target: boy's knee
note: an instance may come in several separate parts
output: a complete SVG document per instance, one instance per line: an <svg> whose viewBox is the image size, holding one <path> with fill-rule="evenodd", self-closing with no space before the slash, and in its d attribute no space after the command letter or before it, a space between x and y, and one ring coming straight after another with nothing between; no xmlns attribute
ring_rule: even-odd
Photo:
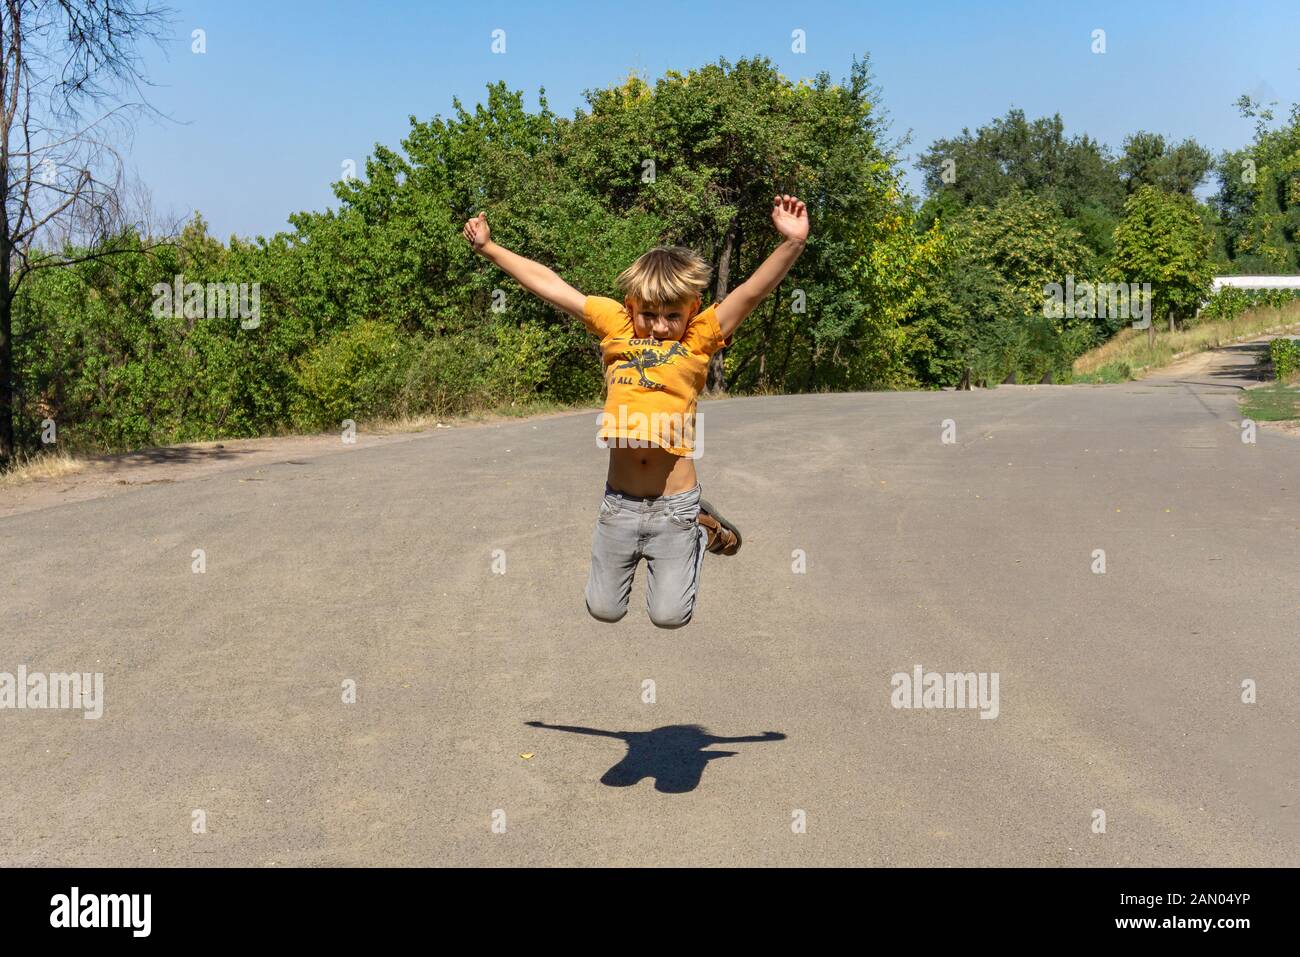
<svg viewBox="0 0 1300 957"><path fill-rule="evenodd" d="M597 601L594 605L589 595L586 601L587 610L592 617L602 622L613 623L618 621L625 616L627 609L626 604L620 606Z"/></svg>
<svg viewBox="0 0 1300 957"><path fill-rule="evenodd" d="M692 608L661 609L652 607L649 611L649 615L653 624L660 628L667 629L674 629L682 627L690 622L693 612Z"/></svg>

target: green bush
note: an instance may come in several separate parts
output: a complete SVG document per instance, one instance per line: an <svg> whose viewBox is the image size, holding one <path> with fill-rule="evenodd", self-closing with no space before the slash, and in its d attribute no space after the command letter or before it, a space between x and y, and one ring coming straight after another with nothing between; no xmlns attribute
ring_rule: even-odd
<svg viewBox="0 0 1300 957"><path fill-rule="evenodd" d="M399 415L415 416L424 415L447 416L466 413L488 405L493 401L487 371L492 359L492 348L470 334L415 340L404 369L396 410Z"/></svg>
<svg viewBox="0 0 1300 957"><path fill-rule="evenodd" d="M1201 322L1228 321L1234 319L1246 310L1250 303L1246 291L1229 286L1222 288L1213 294L1196 317L1196 321Z"/></svg>
<svg viewBox="0 0 1300 957"><path fill-rule="evenodd" d="M1123 360L1102 366L1092 376L1093 381L1104 383L1119 383L1131 381L1134 377L1131 365Z"/></svg>
<svg viewBox="0 0 1300 957"><path fill-rule="evenodd" d="M1284 307L1294 300L1300 297L1300 290L1284 289L1264 290L1265 295L1262 297L1265 304L1273 308L1279 309Z"/></svg>
<svg viewBox="0 0 1300 957"><path fill-rule="evenodd" d="M1247 290L1226 285L1213 294L1204 305L1196 317L1195 322L1220 321L1228 321L1236 318L1249 309L1263 307L1281 309L1300 296L1300 290L1282 289L1269 289Z"/></svg>
<svg viewBox="0 0 1300 957"><path fill-rule="evenodd" d="M1066 381L1071 377L1073 360L1095 342L1097 331L1089 326L1073 326L1062 329L1048 317L1031 316L1018 319L1001 318L985 324L978 331L971 355L972 380L977 383L993 387L1013 376L1018 383L1040 383L1050 376L1055 381Z"/></svg>
<svg viewBox="0 0 1300 957"><path fill-rule="evenodd" d="M1285 382L1300 373L1300 341L1287 338L1279 338L1273 340L1270 345L1270 357L1278 380Z"/></svg>
<svg viewBox="0 0 1300 957"><path fill-rule="evenodd" d="M319 343L297 362L294 379L298 392L292 404L292 420L303 428L335 428L345 419L359 420L389 410L402 388L405 369L409 354L404 337L395 327L372 320L362 320Z"/></svg>
<svg viewBox="0 0 1300 957"><path fill-rule="evenodd" d="M1105 332L1098 326L1091 324L1070 325L1061 332L1061 345L1065 358L1065 366L1059 369L1063 378L1072 371L1073 363L1076 358L1098 345L1106 338Z"/></svg>
<svg viewBox="0 0 1300 957"><path fill-rule="evenodd" d="M526 322L518 325L503 323L496 326L493 337L495 350L488 372L490 391L500 402L513 404L538 396L548 381L551 365L561 346L556 337L545 327L539 324Z"/></svg>

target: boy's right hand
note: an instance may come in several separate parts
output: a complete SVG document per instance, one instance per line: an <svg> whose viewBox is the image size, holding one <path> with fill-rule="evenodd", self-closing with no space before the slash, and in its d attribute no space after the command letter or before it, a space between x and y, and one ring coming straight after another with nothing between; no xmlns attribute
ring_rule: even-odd
<svg viewBox="0 0 1300 957"><path fill-rule="evenodd" d="M463 234L465 238L471 245L475 252L480 252L490 239L490 230L484 212L480 212L477 217L473 217L467 221L463 229Z"/></svg>

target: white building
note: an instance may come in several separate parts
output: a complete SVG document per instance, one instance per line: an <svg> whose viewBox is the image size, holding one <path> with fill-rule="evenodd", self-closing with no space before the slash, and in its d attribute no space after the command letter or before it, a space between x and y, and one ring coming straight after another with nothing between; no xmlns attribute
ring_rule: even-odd
<svg viewBox="0 0 1300 957"><path fill-rule="evenodd" d="M1222 287L1233 287L1246 290L1277 289L1287 289L1300 290L1300 276L1296 275L1276 276L1228 276L1214 277L1212 283L1212 292L1217 293Z"/></svg>

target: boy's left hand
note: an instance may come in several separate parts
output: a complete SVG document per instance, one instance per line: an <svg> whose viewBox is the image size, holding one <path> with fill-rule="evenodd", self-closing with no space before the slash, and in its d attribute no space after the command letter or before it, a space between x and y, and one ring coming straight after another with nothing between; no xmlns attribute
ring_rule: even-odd
<svg viewBox="0 0 1300 957"><path fill-rule="evenodd" d="M805 204L794 196L781 195L774 198L774 206L772 212L773 223L778 232L787 240L806 241L809 231L809 222Z"/></svg>

